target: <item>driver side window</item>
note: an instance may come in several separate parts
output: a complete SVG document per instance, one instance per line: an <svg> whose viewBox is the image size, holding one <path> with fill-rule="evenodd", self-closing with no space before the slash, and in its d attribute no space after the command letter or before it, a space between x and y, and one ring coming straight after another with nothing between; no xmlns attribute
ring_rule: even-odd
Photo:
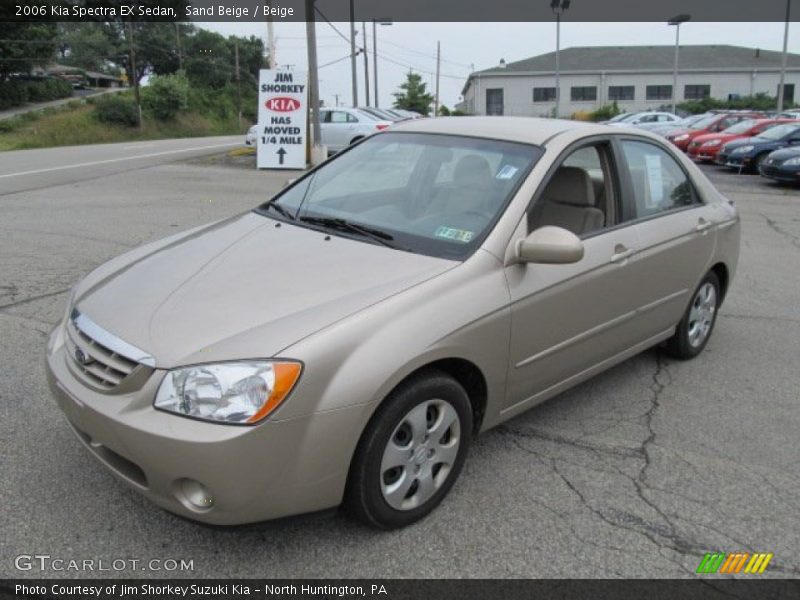
<svg viewBox="0 0 800 600"><path fill-rule="evenodd" d="M566 157L553 174L529 214L529 232L543 226L555 226L564 228L581 237L585 237L604 228L614 220L611 208L612 193L610 171L610 148L606 142L579 148Z"/></svg>

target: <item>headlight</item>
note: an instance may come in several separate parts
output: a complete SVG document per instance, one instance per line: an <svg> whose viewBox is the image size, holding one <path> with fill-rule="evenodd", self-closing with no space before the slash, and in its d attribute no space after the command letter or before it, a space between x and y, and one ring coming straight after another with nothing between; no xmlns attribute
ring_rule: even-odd
<svg viewBox="0 0 800 600"><path fill-rule="evenodd" d="M682 141L688 139L690 136L687 134L682 134L674 138L674 141Z"/></svg>
<svg viewBox="0 0 800 600"><path fill-rule="evenodd" d="M792 158L785 161L783 163L784 166L800 166L800 156L797 156L799 157Z"/></svg>
<svg viewBox="0 0 800 600"><path fill-rule="evenodd" d="M300 363L288 361L258 361L254 360L200 365L175 369L168 372L161 383L154 402L156 408L187 417L230 424L253 424L263 419L276 409L287 396L297 381L301 371Z"/></svg>
<svg viewBox="0 0 800 600"><path fill-rule="evenodd" d="M710 140L706 142L705 142L701 145L704 147L716 146L721 144L721 141L717 139L713 140Z"/></svg>
<svg viewBox="0 0 800 600"><path fill-rule="evenodd" d="M751 145L744 145L746 146L741 146L736 148L732 150L731 154L741 154L749 152L753 150L755 146Z"/></svg>

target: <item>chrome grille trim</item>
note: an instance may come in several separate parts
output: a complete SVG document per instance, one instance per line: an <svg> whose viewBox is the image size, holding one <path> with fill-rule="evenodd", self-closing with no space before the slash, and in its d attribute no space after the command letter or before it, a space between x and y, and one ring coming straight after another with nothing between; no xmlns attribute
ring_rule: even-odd
<svg viewBox="0 0 800 600"><path fill-rule="evenodd" d="M107 331L92 321L89 317L73 308L70 319L76 330L94 343L103 347L115 355L152 368L156 366L155 359L144 351L128 343Z"/></svg>

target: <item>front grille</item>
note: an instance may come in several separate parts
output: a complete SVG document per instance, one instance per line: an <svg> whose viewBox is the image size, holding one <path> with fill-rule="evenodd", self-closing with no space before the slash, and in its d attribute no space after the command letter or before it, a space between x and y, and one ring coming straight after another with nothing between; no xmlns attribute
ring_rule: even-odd
<svg viewBox="0 0 800 600"><path fill-rule="evenodd" d="M74 310L66 325L66 345L67 361L72 371L86 382L103 390L112 390L120 384L141 365L155 366L154 360L141 351L116 337L101 328L84 315Z"/></svg>
<svg viewBox="0 0 800 600"><path fill-rule="evenodd" d="M97 342L76 327L75 323L71 319L67 325L67 353L70 359L70 363L81 375L92 383L105 389L110 389L116 386L135 369L137 363L119 355ZM89 360L80 362L76 358L79 349Z"/></svg>

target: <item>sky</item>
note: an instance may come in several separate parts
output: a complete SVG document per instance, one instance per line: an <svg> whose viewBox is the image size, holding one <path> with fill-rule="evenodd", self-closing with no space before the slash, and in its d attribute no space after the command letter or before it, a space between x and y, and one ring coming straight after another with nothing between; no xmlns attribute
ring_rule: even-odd
<svg viewBox="0 0 800 600"><path fill-rule="evenodd" d="M377 28L378 52L379 106L391 107L393 96L411 68L422 75L432 94L434 87L437 41L441 42L440 103L450 107L460 100L461 91L471 69L480 70L496 66L501 59L512 62L556 50L556 26L554 23L395 23ZM561 24L561 47L615 45L675 45L675 28L663 23L572 23L567 20ZM321 99L328 105L336 105L337 94L339 105L352 106L349 23L332 23L345 37L341 37L327 22L318 22L316 28ZM724 23L690 22L681 26L680 44L726 44L781 51L785 23ZM305 23L276 22L274 28L276 39L276 57L279 65L290 65L297 70L305 70L307 66ZM266 25L262 23L215 23L197 23L197 25L226 35L259 36L266 42ZM374 106L372 23L367 25L371 101ZM788 51L800 53L800 22L790 25ZM365 104L363 55L359 55L357 66L360 106ZM360 21L357 25L357 47L364 45Z"/></svg>

